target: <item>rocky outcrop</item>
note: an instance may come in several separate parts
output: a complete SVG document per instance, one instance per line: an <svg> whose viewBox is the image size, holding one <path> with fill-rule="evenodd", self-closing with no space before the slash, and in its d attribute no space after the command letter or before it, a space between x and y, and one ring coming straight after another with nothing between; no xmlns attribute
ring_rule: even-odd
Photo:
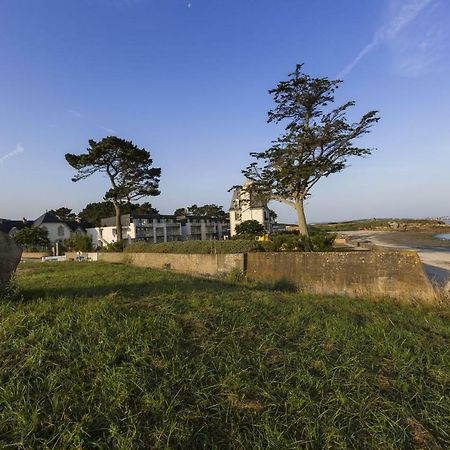
<svg viewBox="0 0 450 450"><path fill-rule="evenodd" d="M16 243L12 238L0 231L0 284L7 282L16 269L19 263L21 258L22 250Z"/></svg>

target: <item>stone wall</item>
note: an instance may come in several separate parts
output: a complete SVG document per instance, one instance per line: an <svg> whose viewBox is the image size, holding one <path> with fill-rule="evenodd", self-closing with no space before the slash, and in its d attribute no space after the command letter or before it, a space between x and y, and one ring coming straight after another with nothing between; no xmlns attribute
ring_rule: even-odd
<svg viewBox="0 0 450 450"><path fill-rule="evenodd" d="M43 256L44 257L53 255L49 252L23 252L22 255L21 259L24 260L41 260Z"/></svg>
<svg viewBox="0 0 450 450"><path fill-rule="evenodd" d="M250 280L265 282L273 282L284 279L298 286L302 292L316 294L339 295L355 297L389 297L406 301L415 300L422 302L431 302L436 300L436 294L423 269L422 264L416 252L405 251L364 252L297 253L291 252L270 253L224 254L211 255L199 254L131 253L98 253L98 261L128 264L140 267L168 270L194 275L220 276L236 268L245 273Z"/></svg>
<svg viewBox="0 0 450 450"><path fill-rule="evenodd" d="M390 297L408 301L413 300L424 302L430 302L436 299L435 292L423 269L422 264L416 252L402 251L395 252L347 252L325 253L249 253L247 257L247 277L252 280L267 282L272 282L285 279L295 284L304 292L318 294L342 295L356 297Z"/></svg>
<svg viewBox="0 0 450 450"><path fill-rule="evenodd" d="M176 254L154 253L112 253L102 252L98 254L98 261L113 263L126 263L140 267L171 270L182 273L203 275L216 276L228 273L235 268L239 269L243 272L245 268L244 265L245 254L218 254L214 255L204 254Z"/></svg>

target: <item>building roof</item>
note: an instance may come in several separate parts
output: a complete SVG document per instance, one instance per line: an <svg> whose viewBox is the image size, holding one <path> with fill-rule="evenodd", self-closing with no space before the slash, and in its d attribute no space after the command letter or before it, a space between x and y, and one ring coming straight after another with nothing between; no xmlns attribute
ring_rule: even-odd
<svg viewBox="0 0 450 450"><path fill-rule="evenodd" d="M64 223L60 218L53 213L51 212L46 212L39 217L33 222L33 226L37 227L45 223Z"/></svg>
<svg viewBox="0 0 450 450"><path fill-rule="evenodd" d="M40 226L46 223L59 223L64 224L69 227L71 231L75 231L79 229L85 230L87 228L87 224L82 223L74 220L64 220L60 219L57 215L52 212L47 212L43 214L32 223L32 226Z"/></svg>
<svg viewBox="0 0 450 450"><path fill-rule="evenodd" d="M23 220L18 220L0 219L0 231L4 232L4 233L8 234L13 228L20 229L31 226L31 223Z"/></svg>
<svg viewBox="0 0 450 450"><path fill-rule="evenodd" d="M35 221L27 221L26 219L18 220L0 219L0 231L5 233L9 233L13 228L20 229L27 227L38 227L47 223L59 223L64 224L69 227L71 231L75 231L78 229L85 231L88 226L87 224L74 221L66 221L62 220L53 213L47 212L38 217Z"/></svg>

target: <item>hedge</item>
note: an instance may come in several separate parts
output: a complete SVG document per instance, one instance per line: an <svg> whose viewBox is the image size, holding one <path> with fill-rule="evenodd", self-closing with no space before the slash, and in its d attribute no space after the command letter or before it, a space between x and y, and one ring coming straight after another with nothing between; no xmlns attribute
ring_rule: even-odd
<svg viewBox="0 0 450 450"><path fill-rule="evenodd" d="M273 251L273 244L268 241L236 240L227 240L225 241L189 241L179 242L153 243L139 242L131 244L124 249L124 252L131 253L167 253L190 254L213 254L217 253L224 254L239 253L256 252Z"/></svg>

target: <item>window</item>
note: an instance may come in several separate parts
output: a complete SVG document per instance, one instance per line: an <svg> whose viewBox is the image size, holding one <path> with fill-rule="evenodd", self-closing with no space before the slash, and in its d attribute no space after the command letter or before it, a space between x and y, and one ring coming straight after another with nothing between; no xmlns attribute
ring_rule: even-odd
<svg viewBox="0 0 450 450"><path fill-rule="evenodd" d="M58 236L64 236L65 232L64 234L64 228L61 224L61 226L59 226L57 230Z"/></svg>

